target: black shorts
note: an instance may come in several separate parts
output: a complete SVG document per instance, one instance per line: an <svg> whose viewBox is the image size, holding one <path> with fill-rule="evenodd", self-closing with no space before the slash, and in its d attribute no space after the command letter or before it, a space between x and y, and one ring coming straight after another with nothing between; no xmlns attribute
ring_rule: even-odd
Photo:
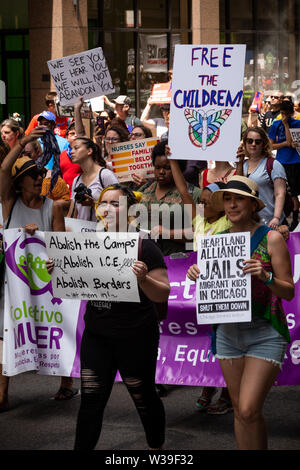
<svg viewBox="0 0 300 470"><path fill-rule="evenodd" d="M288 183L290 190L292 196L298 196L300 193L300 163L297 163L293 164L283 164L284 170L285 168Z"/></svg>

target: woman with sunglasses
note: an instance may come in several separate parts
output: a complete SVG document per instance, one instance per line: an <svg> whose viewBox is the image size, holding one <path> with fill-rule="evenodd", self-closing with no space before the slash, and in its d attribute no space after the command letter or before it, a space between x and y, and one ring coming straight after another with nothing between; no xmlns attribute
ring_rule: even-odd
<svg viewBox="0 0 300 470"><path fill-rule="evenodd" d="M224 378L230 394L234 409L234 426L237 445L239 450L267 450L267 434L262 411L264 402L278 374L283 363L287 346L290 341L288 326L282 306L281 299L289 301L294 297L294 286L289 251L281 234L260 223L259 213L265 206L259 195L257 184L251 179L240 176L234 176L229 180L224 189L214 192L212 196L212 204L215 210L224 211L233 227L222 233L230 233L251 232L251 258L243 261L243 274L251 274L252 322L219 324L216 329L216 356L219 360ZM200 275L199 267L193 264L188 271L188 278L195 282Z"/></svg>
<svg viewBox="0 0 300 470"><path fill-rule="evenodd" d="M163 446L165 431L165 414L163 404L155 389L155 376L159 337L159 330L155 302L164 302L168 299L170 287L166 268L162 254L153 241L147 238L140 238L138 260L134 262L132 270L137 279L141 302L107 302L89 301L85 313L85 325L81 345L81 402L77 422L75 450L93 450L97 444L101 431L104 411L113 387L116 374L118 370L126 387L134 402L144 428L149 449L159 449ZM106 232L126 232L130 230L130 222L129 209L139 202L139 195L123 185L117 184L106 188L101 192L97 205L97 215L103 223ZM48 260L47 268L50 273L53 268L53 261Z"/></svg>
<svg viewBox="0 0 300 470"><path fill-rule="evenodd" d="M26 156L22 156L22 152L27 144L41 137L46 130L38 126L30 134L21 138L8 154L4 160L0 169L0 196L2 204L2 212L5 229L23 227L27 233L32 234L37 230L44 231L57 231L61 232L65 231L64 217L61 205L50 199L41 195L43 179L47 171L43 168L39 169L34 161ZM72 389L73 381L72 377L61 377L61 385L55 396L56 400L64 400L72 398L78 391ZM0 411L5 411L9 409L8 400L8 392L9 378L2 375L2 367L0 364ZM0 337L2 337L2 332L0 332Z"/></svg>
<svg viewBox="0 0 300 470"><path fill-rule="evenodd" d="M286 193L286 184L287 180L285 171L282 165L276 160L272 160L273 166L272 171L268 171L269 166L268 159L273 158L269 139L265 131L259 127L253 127L247 129L243 136L242 142L243 142L242 148L239 149L237 156L241 159L237 166L237 174L246 176L255 181L259 187L260 192L260 196L265 205L260 214L263 223L276 230L285 220L285 215L283 211Z"/></svg>

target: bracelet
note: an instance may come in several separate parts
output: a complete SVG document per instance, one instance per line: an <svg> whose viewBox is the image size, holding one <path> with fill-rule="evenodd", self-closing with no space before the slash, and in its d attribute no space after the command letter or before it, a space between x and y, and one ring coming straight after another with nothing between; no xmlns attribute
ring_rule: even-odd
<svg viewBox="0 0 300 470"><path fill-rule="evenodd" d="M268 272L269 276L270 277L266 280L268 281L263 282L265 285L269 285L274 282L273 274L272 272Z"/></svg>
<svg viewBox="0 0 300 470"><path fill-rule="evenodd" d="M280 217L274 216L272 217L277 219L280 220Z"/></svg>

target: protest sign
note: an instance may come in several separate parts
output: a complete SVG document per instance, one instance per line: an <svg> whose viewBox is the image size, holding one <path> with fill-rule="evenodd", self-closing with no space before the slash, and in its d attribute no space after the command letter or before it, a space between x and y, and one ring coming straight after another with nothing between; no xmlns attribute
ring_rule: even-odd
<svg viewBox="0 0 300 470"><path fill-rule="evenodd" d="M26 371L35 370L41 374L63 376L78 375L80 369L76 360L77 366L74 370L75 358L79 351L82 330L78 325L78 320L83 314L86 303L75 300L63 300L54 296L52 290L51 277L47 272L45 264L48 257L45 245L43 232L35 232L34 237L18 229L4 230L6 269L6 274L4 308L4 345L3 374L10 376Z"/></svg>
<svg viewBox="0 0 300 470"><path fill-rule="evenodd" d="M143 65L143 72L151 72L156 73L167 72L168 59L167 56L167 39L165 34L156 35L142 34L141 33L140 37Z"/></svg>
<svg viewBox="0 0 300 470"><path fill-rule="evenodd" d="M127 301L140 302L136 276L132 271L132 267L138 256L138 233L115 233L91 232L87 233L45 232L45 238L48 256L54 261L54 269L52 275L52 285L54 294L61 298L84 300Z"/></svg>
<svg viewBox="0 0 300 470"><path fill-rule="evenodd" d="M197 241L198 245L198 266L200 270L200 275L197 281L197 320L199 324L229 323L251 321L251 276L243 274L243 261L250 258L250 235L247 231L242 233L232 233L210 236L198 237Z"/></svg>
<svg viewBox="0 0 300 470"><path fill-rule="evenodd" d="M88 232L96 232L98 223L93 221L84 220L72 218L65 217L65 223L66 231L69 232L83 232L81 233Z"/></svg>
<svg viewBox="0 0 300 470"><path fill-rule="evenodd" d="M299 155L300 155L300 129L296 128L290 128L290 130L291 136L293 141L297 143L296 149Z"/></svg>
<svg viewBox="0 0 300 470"><path fill-rule="evenodd" d="M152 104L169 104L171 101L171 91L172 83L170 80L169 82L163 83L158 83L153 85L152 91L149 99L149 103Z"/></svg>
<svg viewBox="0 0 300 470"><path fill-rule="evenodd" d="M119 182L133 181L132 174L138 174L146 178L152 177L154 170L151 156L153 147L157 144L158 139L154 138L148 138L141 140L134 140L110 145L109 155L111 162L113 171L118 178Z"/></svg>
<svg viewBox="0 0 300 470"><path fill-rule="evenodd" d="M56 90L59 103L64 106L75 104L81 96L85 100L103 95L114 93L114 88L101 46L93 49L61 58L48 61L47 64Z"/></svg>
<svg viewBox="0 0 300 470"><path fill-rule="evenodd" d="M241 130L243 86L245 55L245 45L176 45L175 50L172 85L172 95L170 109L169 143L172 153L172 158L179 159L225 161L234 161L237 149L240 142Z"/></svg>
<svg viewBox="0 0 300 470"><path fill-rule="evenodd" d="M67 106L61 106L61 104L57 101L55 104L56 108L56 112L57 116L62 117L67 117L74 118L75 114L74 106L69 105ZM88 101L84 102L83 102L80 112L82 119L91 119L93 118L93 114L91 106L91 103Z"/></svg>

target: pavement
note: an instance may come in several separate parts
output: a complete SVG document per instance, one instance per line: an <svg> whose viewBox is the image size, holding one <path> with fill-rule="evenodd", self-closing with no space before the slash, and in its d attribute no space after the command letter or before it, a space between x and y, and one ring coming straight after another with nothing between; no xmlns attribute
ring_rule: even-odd
<svg viewBox="0 0 300 470"><path fill-rule="evenodd" d="M0 414L0 451L69 451L73 448L77 414L80 402L80 395L69 401L59 402L51 399L59 387L59 378L38 375L32 371L12 377L10 383L10 411ZM201 391L200 387L168 386L168 395L162 398L166 412L166 434L165 451L232 451L236 449L233 432L233 412L219 416L213 416L197 411L195 403ZM134 406L123 383L115 383L105 414L102 432L96 450L115 451L142 451L147 449L143 430ZM300 451L300 386L282 387L273 387L266 401L264 411L269 433L269 450ZM75 386L80 387L80 380L75 378Z"/></svg>

